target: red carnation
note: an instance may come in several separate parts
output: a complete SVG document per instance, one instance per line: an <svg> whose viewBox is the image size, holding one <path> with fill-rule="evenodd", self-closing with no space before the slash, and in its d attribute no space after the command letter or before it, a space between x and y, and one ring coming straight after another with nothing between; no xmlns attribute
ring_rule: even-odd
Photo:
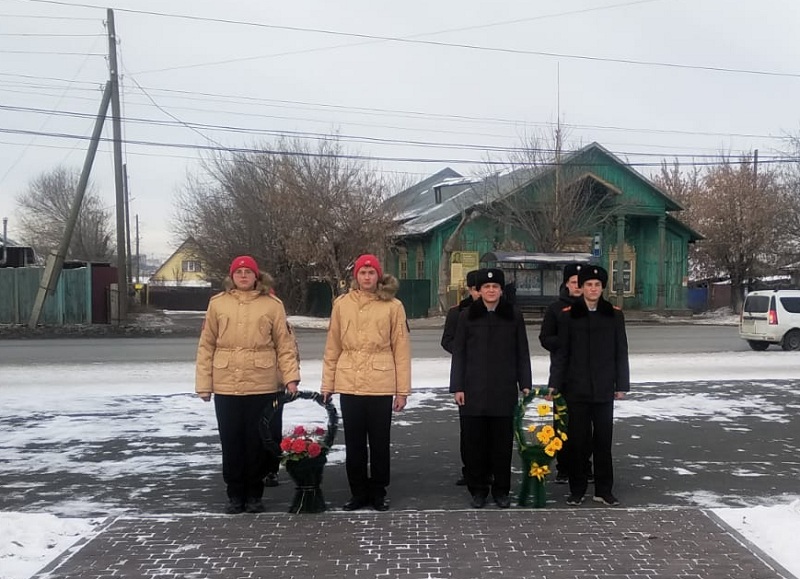
<svg viewBox="0 0 800 579"><path fill-rule="evenodd" d="M309 457L313 458L319 456L322 450L322 446L317 443L310 443L308 446L308 451Z"/></svg>
<svg viewBox="0 0 800 579"><path fill-rule="evenodd" d="M320 426L317 426L315 429L315 434L319 436L324 435L325 433L325 429Z"/></svg>
<svg viewBox="0 0 800 579"><path fill-rule="evenodd" d="M304 452L307 448L307 442L303 439L295 439L291 444L291 451L298 454Z"/></svg>
<svg viewBox="0 0 800 579"><path fill-rule="evenodd" d="M285 452L289 451L292 446L293 439L288 437L286 437L281 441L280 446L281 450Z"/></svg>
<svg viewBox="0 0 800 579"><path fill-rule="evenodd" d="M302 436L306 434L306 430L303 425L299 425L294 428L293 434L296 436Z"/></svg>

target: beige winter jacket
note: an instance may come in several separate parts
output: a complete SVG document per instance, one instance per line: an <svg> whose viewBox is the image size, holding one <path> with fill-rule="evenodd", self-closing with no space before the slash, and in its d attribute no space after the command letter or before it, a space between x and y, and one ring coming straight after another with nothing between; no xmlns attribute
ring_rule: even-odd
<svg viewBox="0 0 800 579"><path fill-rule="evenodd" d="M403 304L394 297L399 286L397 279L390 275L384 275L375 293L352 289L334 302L326 343L323 362L322 392L343 394L409 396L411 389L411 353L409 333Z"/></svg>
<svg viewBox="0 0 800 579"><path fill-rule="evenodd" d="M296 342L287 323L285 310L281 301L270 294L271 280L268 275L262 273L255 290L245 291L229 288L232 284L228 281L227 290L211 298L205 319L198 347L196 363L196 390L198 394L252 395L278 392L282 382L287 383L300 380Z"/></svg>

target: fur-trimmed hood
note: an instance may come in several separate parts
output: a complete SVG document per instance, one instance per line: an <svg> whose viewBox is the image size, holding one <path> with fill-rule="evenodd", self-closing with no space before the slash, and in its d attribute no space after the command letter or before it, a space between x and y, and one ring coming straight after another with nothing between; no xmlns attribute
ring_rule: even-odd
<svg viewBox="0 0 800 579"><path fill-rule="evenodd" d="M512 304L508 302L505 298L501 296L498 304L495 310L495 314L505 319L510 320L514 320L514 308ZM486 315L488 311L482 299L477 299L468 307L468 319L476 319Z"/></svg>
<svg viewBox="0 0 800 579"><path fill-rule="evenodd" d="M274 293L274 279L267 272L260 272L255 285L255 289L262 295L269 295ZM235 284L230 276L226 276L223 283L223 289L226 293L235 289Z"/></svg>
<svg viewBox="0 0 800 579"><path fill-rule="evenodd" d="M587 316L589 312L584 299L576 298L569 310L571 318L578 318ZM616 307L611 304L611 303L601 296L598 302L597 308L597 312L605 316L613 317Z"/></svg>
<svg viewBox="0 0 800 579"><path fill-rule="evenodd" d="M383 301L390 301L395 298L399 288L399 280L390 274L384 274L382 278L378 281L376 292L376 296ZM350 290L358 290L358 285L355 279L351 283Z"/></svg>

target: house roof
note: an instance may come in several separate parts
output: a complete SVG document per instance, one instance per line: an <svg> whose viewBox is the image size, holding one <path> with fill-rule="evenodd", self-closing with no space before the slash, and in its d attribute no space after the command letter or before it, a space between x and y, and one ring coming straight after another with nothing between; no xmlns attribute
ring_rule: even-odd
<svg viewBox="0 0 800 579"><path fill-rule="evenodd" d="M666 217L666 224L674 229L679 229L685 231L689 237L689 243L695 243L693 242L704 240L706 236L704 236L676 218L668 214Z"/></svg>
<svg viewBox="0 0 800 579"><path fill-rule="evenodd" d="M187 248L189 248L197 244L193 237L190 236L161 264L151 276L154 279L162 275L162 271L171 260L178 254L182 252Z"/></svg>
<svg viewBox="0 0 800 579"><path fill-rule="evenodd" d="M8 243L8 247L18 247L19 243L7 237L6 239ZM0 247L4 247L4 242L2 236L0 236Z"/></svg>
<svg viewBox="0 0 800 579"><path fill-rule="evenodd" d="M450 168L445 169L391 198L387 201L397 214L401 225L400 234L404 236L421 235L460 215L462 211L507 197L533 181L542 178L556 170L554 166L537 166L496 173L484 178L464 178ZM637 171L596 142L564 156L562 163L580 163L580 157L593 152L598 152L645 183L654 195L662 199L667 211L682 210L681 206L662 190ZM441 200L437 204L435 192L436 187L441 187ZM587 163L587 175L592 176L591 167L597 163ZM693 233L700 239L699 234Z"/></svg>

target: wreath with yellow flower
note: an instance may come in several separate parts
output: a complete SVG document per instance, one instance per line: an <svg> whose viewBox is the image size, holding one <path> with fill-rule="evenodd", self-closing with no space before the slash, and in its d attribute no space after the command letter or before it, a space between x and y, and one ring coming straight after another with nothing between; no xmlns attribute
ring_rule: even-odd
<svg viewBox="0 0 800 579"><path fill-rule="evenodd" d="M515 436L523 468L519 499L519 506L527 506L532 496L534 507L545 507L546 499L544 484L545 478L551 471L549 465L567 440L567 432L568 418L566 402L560 393L551 394L548 388L531 389L529 394L522 399L516 409L514 418ZM536 401L535 411L531 412L530 406Z"/></svg>

